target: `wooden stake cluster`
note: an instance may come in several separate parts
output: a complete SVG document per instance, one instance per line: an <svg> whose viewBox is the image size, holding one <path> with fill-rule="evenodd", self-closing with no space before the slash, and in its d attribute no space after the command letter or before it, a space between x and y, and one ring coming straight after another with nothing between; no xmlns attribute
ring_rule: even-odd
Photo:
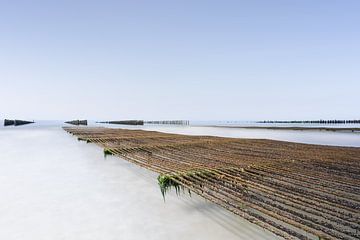
<svg viewBox="0 0 360 240"><path fill-rule="evenodd" d="M28 124L34 123L34 121L30 121L18 120L17 119L13 120L5 119L4 122L4 126L12 126L10 125L18 126Z"/></svg>
<svg viewBox="0 0 360 240"><path fill-rule="evenodd" d="M266 121L259 121L256 123L292 123L309 124L359 124L360 122L360 120L339 120L336 119L332 120L306 120L300 121L302 120L283 121L272 121L274 120Z"/></svg>
<svg viewBox="0 0 360 240"><path fill-rule="evenodd" d="M148 124L163 125L190 125L190 121L188 120L164 120L160 121L147 121L144 123Z"/></svg>
<svg viewBox="0 0 360 240"><path fill-rule="evenodd" d="M69 121L65 122L65 123L73 125L87 125L87 120L71 120L73 121Z"/></svg>
<svg viewBox="0 0 360 240"><path fill-rule="evenodd" d="M204 136L189 136L163 133L151 131L99 128L65 128L65 130L82 140L95 143L104 148L104 153L118 156L138 165L159 173L159 182L163 194L167 192L169 186L174 186L178 190L185 188L266 229L286 239L360 239L360 148L321 146L268 140L238 139Z"/></svg>
<svg viewBox="0 0 360 240"><path fill-rule="evenodd" d="M144 121L142 120L121 120L119 121L107 121L97 122L100 123L115 124L130 125L144 125Z"/></svg>

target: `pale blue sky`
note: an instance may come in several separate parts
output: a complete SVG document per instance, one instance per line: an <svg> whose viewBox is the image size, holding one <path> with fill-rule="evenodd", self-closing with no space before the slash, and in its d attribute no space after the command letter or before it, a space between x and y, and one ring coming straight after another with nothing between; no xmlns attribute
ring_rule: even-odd
<svg viewBox="0 0 360 240"><path fill-rule="evenodd" d="M61 119L83 118L94 119L219 119L258 120L267 119L360 118L360 0L322 0L175 1L75 1L34 1L0 0L0 118Z"/></svg>

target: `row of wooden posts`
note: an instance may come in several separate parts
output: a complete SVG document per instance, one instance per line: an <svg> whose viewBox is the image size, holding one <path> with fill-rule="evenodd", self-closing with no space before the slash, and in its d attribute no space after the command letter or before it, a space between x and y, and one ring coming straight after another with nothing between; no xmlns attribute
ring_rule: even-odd
<svg viewBox="0 0 360 240"><path fill-rule="evenodd" d="M69 121L65 122L65 123L73 125L87 125L87 120L71 120L73 121Z"/></svg>
<svg viewBox="0 0 360 240"><path fill-rule="evenodd" d="M181 125L189 125L189 121L187 120L171 120L157 121L153 121L135 120L123 120L119 121L105 121L99 122L97 123L115 124L134 125L154 124L160 124Z"/></svg>
<svg viewBox="0 0 360 240"><path fill-rule="evenodd" d="M256 123L293 123L310 124L360 124L360 120L311 120L301 121L295 120L293 121L259 121Z"/></svg>
<svg viewBox="0 0 360 240"><path fill-rule="evenodd" d="M107 121L97 122L99 123L114 124L132 125L144 125L144 121L142 120L122 120L120 121Z"/></svg>
<svg viewBox="0 0 360 240"><path fill-rule="evenodd" d="M144 125L145 123L148 124L163 124L182 125L189 125L189 121L187 120L175 120L157 121L153 121L135 120L122 120L118 121L101 121L96 123L114 124L133 125ZM71 120L73 121L68 121L64 123L75 125L87 125L87 120Z"/></svg>
<svg viewBox="0 0 360 240"><path fill-rule="evenodd" d="M189 120L166 120L164 121L147 121L144 123L149 124L161 124L178 125L188 125L190 124Z"/></svg>

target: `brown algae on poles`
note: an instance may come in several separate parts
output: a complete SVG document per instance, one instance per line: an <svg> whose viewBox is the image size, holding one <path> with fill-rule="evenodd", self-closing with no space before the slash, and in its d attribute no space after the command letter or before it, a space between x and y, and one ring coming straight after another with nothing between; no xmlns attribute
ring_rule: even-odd
<svg viewBox="0 0 360 240"><path fill-rule="evenodd" d="M164 200L166 195L173 188L178 195L186 189L232 212L237 215L274 233L286 239L315 239L319 237L323 239L360 239L360 158L360 148L313 145L261 139L241 139L206 136L191 136L150 131L102 128L65 127L66 131L82 139L91 141L104 148L104 156L113 155L159 174L157 181Z"/></svg>

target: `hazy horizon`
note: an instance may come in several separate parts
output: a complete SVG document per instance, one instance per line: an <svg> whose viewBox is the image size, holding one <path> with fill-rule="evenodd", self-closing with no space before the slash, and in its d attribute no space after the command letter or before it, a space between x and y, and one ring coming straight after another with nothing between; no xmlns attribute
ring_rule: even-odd
<svg viewBox="0 0 360 240"><path fill-rule="evenodd" d="M279 1L271 1L183 1L179 2L159 1L9 1L0 3L0 118L35 119L92 119L107 120L130 119L249 120L359 119L360 59L360 1Z"/></svg>

